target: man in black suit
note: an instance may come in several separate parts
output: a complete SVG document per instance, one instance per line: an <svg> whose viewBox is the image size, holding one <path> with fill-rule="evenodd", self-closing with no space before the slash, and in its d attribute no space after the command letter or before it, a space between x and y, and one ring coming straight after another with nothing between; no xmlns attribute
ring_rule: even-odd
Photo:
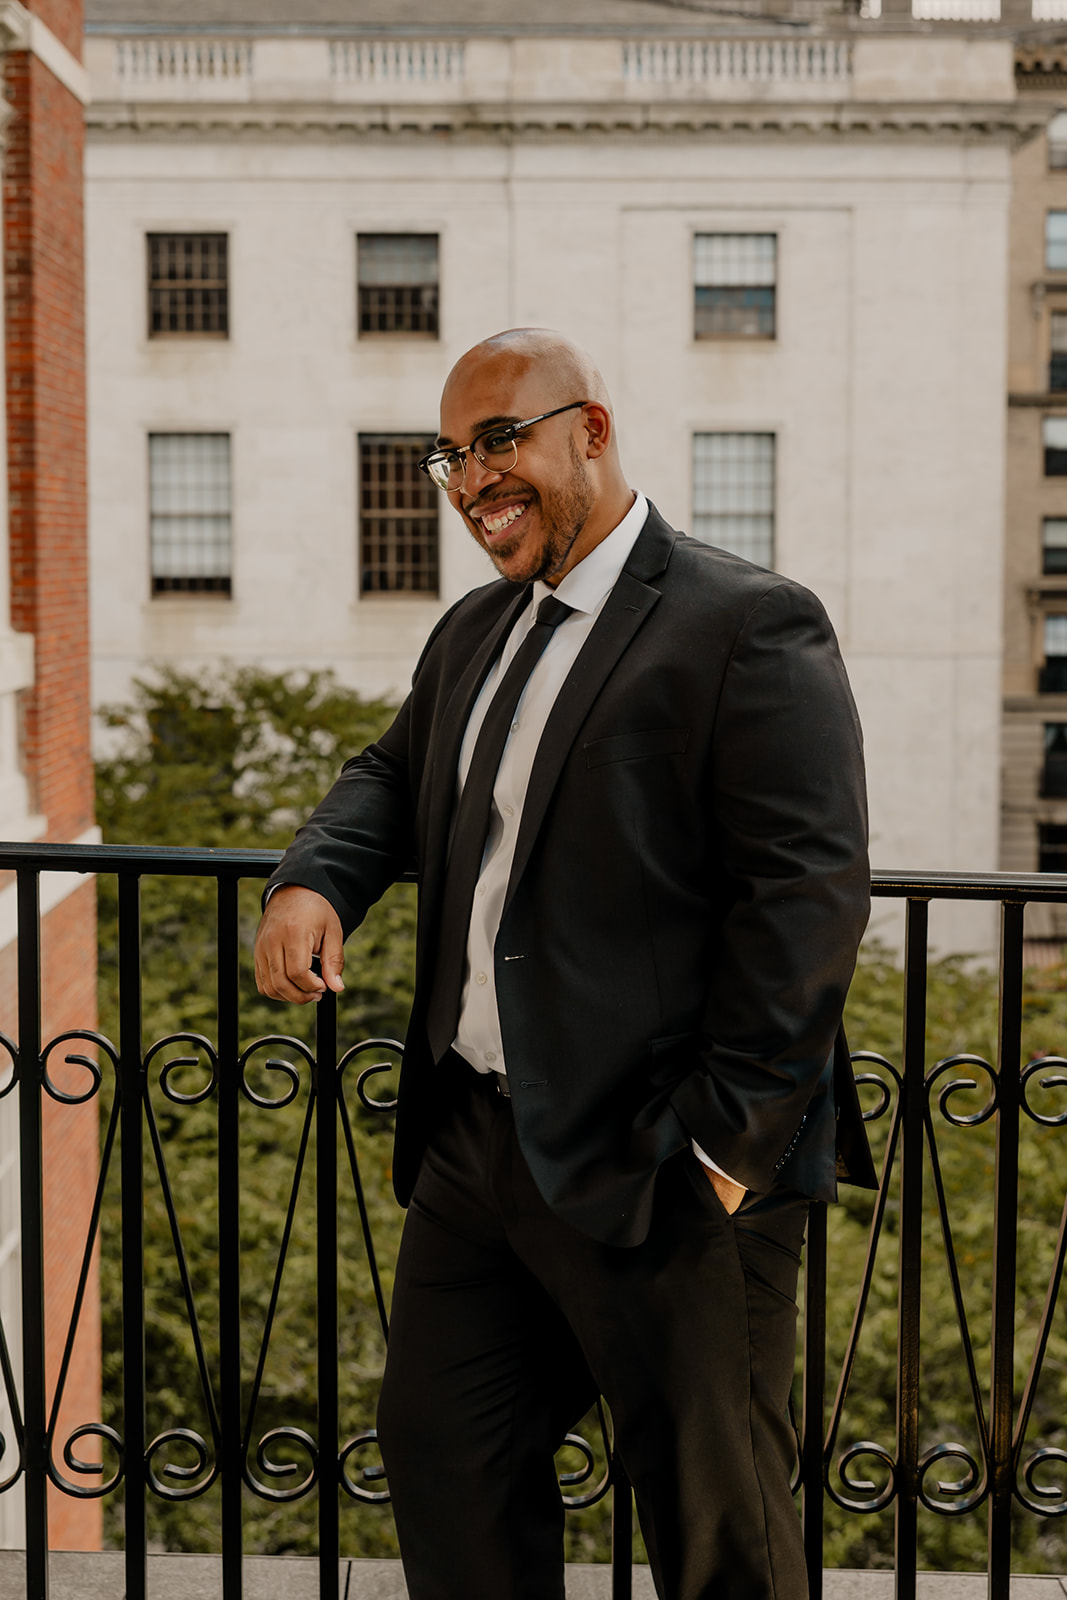
<svg viewBox="0 0 1067 1600"><path fill-rule="evenodd" d="M632 1481L658 1593L670 1600L801 1600L806 1591L799 1525L788 1487L794 1447L786 1413L794 1357L797 1267L810 1197L834 1199L837 1177L874 1181L838 1024L869 906L860 730L832 630L818 601L795 583L673 531L623 477L604 380L579 348L545 330L511 330L462 357L444 385L438 448L424 463L501 575L451 608L425 645L408 698L385 736L346 766L273 875L256 951L262 992L298 1002L341 988L342 940L412 859L420 876L416 987L399 1093L394 1181L407 1213L378 1426L411 1600L563 1600L562 1514L552 1455L599 1391L609 1400L617 1453Z"/></svg>

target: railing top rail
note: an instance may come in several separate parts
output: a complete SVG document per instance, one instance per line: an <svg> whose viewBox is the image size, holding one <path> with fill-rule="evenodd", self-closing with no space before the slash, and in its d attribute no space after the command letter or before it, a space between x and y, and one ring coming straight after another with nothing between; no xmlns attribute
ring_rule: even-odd
<svg viewBox="0 0 1067 1600"><path fill-rule="evenodd" d="M275 849L146 846L111 844L91 845L85 844L0 842L0 871L27 869L45 872L114 873L139 875L267 878L281 859L282 851ZM403 881L415 881L414 873L404 873Z"/></svg>
<svg viewBox="0 0 1067 1600"><path fill-rule="evenodd" d="M89 873L110 872L172 875L216 876L222 874L267 878L282 856L279 850L270 850L104 844L100 845L13 843L0 843L0 870L33 869L37 870Z"/></svg>
<svg viewBox="0 0 1067 1600"><path fill-rule="evenodd" d="M87 873L111 872L160 875L268 877L281 857L281 851L244 848L173 847L107 844L96 845L0 842L0 871L23 869ZM879 898L945 899L1067 902L1067 873L973 873L878 871L872 873L872 893ZM414 874L407 873L404 879L414 882Z"/></svg>
<svg viewBox="0 0 1067 1600"><path fill-rule="evenodd" d="M990 872L986 873L877 871L872 873L872 894L884 898L989 900L1019 902L1067 902L1067 874Z"/></svg>

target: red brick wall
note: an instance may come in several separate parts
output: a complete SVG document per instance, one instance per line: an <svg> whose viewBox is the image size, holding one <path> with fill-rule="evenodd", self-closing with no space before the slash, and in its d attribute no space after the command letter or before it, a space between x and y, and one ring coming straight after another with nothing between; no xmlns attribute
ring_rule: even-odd
<svg viewBox="0 0 1067 1600"><path fill-rule="evenodd" d="M40 61L25 51L8 53L4 62L5 89L11 110L4 166L4 272L12 624L35 638L35 682L23 697L22 757L34 807L46 815L50 840L74 840L91 825L93 812L90 734L86 510L83 198L84 117L80 102ZM98 1171L97 1101L75 1109L45 1099L44 1121L47 1366L51 1388L58 1374ZM91 1028L95 1022L95 890L89 883L45 917L42 933L45 1041L68 1028ZM100 1418L99 1288L93 1271L60 1417L59 1441L71 1427ZM100 1504L50 1493L50 1545L57 1549L100 1548ZM82 0L30 0L30 7L72 53L81 58ZM14 1026L14 951L0 955L0 1013ZM91 1460L96 1448L89 1439L79 1453Z"/></svg>
<svg viewBox="0 0 1067 1600"><path fill-rule="evenodd" d="M27 52L13 52L6 58L6 86L14 113L8 132L4 187L9 491L13 626L36 636L36 681L24 704L24 758L35 806L49 818L49 838L68 840L81 834L92 820L92 787L89 745L88 621L86 521L84 294L82 178L83 110L76 98Z"/></svg>

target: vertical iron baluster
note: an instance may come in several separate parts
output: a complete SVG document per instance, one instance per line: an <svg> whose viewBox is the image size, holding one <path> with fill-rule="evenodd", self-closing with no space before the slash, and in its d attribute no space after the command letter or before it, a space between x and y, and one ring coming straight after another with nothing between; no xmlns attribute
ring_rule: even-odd
<svg viewBox="0 0 1067 1600"><path fill-rule="evenodd" d="M339 1574L339 1533L338 1470L339 1438L337 1244L337 1028L335 995L328 990L318 1003L316 1022L316 1213L317 1259L319 1524L320 1600L338 1600Z"/></svg>
<svg viewBox="0 0 1067 1600"><path fill-rule="evenodd" d="M132 873L118 874L121 1179L121 1255L123 1355L123 1424L125 1481L125 1600L145 1600L147 1589L145 1359L143 1192L143 1097L140 920L140 877Z"/></svg>
<svg viewBox="0 0 1067 1600"><path fill-rule="evenodd" d="M219 1396L222 1566L224 1600L241 1600L243 1579L242 1558L242 1530L243 1432L241 1370L239 1103L238 1059L239 1055L239 958L238 879L226 875L217 881L218 1145L219 1311L220 1349Z"/></svg>
<svg viewBox="0 0 1067 1600"><path fill-rule="evenodd" d="M611 1600L632 1600L632 1585L633 1498L630 1482L616 1455L612 1457L612 1567Z"/></svg>
<svg viewBox="0 0 1067 1600"><path fill-rule="evenodd" d="M917 1559L920 1312L925 1093L928 901L910 898L907 902L903 1036L900 1245L898 1291L898 1325L895 1560L897 1600L915 1600Z"/></svg>
<svg viewBox="0 0 1067 1600"><path fill-rule="evenodd" d="M824 1458L826 1351L827 1210L825 1202L813 1202L810 1209L805 1252L805 1295L801 1471L804 1541L810 1600L822 1600L823 1568Z"/></svg>
<svg viewBox="0 0 1067 1600"><path fill-rule="evenodd" d="M1018 1152L1020 1109L1020 1062L1022 1006L1023 903L1003 902L1002 907L998 1041L998 1069L994 1191L993 1292L991 1356L988 1589L989 1600L1008 1600L1011 1568L1011 1518L1013 1494L1014 1328L1018 1185Z"/></svg>
<svg viewBox="0 0 1067 1600"><path fill-rule="evenodd" d="M22 1320L25 1447L25 1499L27 1600L48 1600L47 1413L45 1346L43 1182L39 872L32 868L19 868L17 878L18 947L18 1040L21 1218Z"/></svg>

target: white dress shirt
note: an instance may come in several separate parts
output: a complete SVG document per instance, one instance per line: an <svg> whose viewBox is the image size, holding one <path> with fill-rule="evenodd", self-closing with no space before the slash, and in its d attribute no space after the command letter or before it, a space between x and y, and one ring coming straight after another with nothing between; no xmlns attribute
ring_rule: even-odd
<svg viewBox="0 0 1067 1600"><path fill-rule="evenodd" d="M517 706L494 784L492 813L473 905L467 948L467 969L454 1048L478 1073L506 1072L494 977L494 949L514 857L526 791L541 738L555 701L625 564L647 517L648 502L640 493L622 521L552 589L540 579L533 584L531 601L517 620L472 709L462 743L457 774L456 806L469 770L478 734L499 684L535 620L541 601L552 594L573 609L556 628L530 675ZM695 1142L692 1148L703 1163L726 1176Z"/></svg>

